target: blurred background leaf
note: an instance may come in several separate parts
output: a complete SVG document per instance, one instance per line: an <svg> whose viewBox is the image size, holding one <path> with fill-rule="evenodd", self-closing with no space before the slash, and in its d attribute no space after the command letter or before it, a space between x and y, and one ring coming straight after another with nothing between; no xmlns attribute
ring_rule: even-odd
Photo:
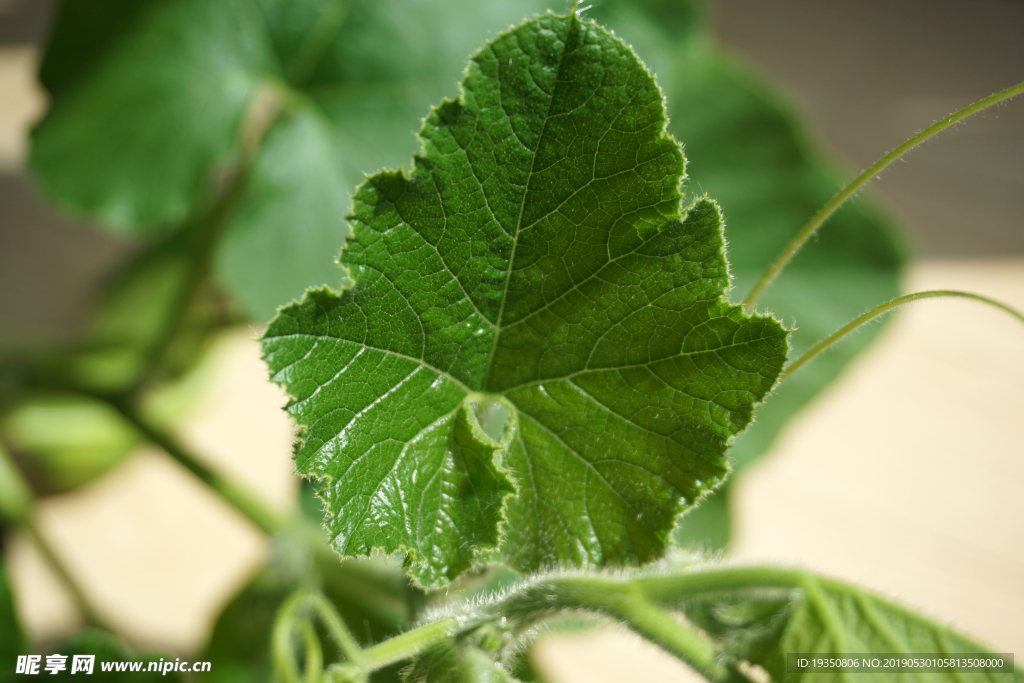
<svg viewBox="0 0 1024 683"><path fill-rule="evenodd" d="M127 456L140 443L140 438L116 411L106 404L91 398L74 394L48 394L34 396L0 419L0 435L37 494L51 494L69 490L90 482Z"/></svg>
<svg viewBox="0 0 1024 683"><path fill-rule="evenodd" d="M787 653L829 652L844 653L986 653L992 650L949 627L932 621L921 614L855 586L806 573L800 589L766 589L762 587L710 593L683 606L686 617L701 628L730 655L763 667L774 681L798 680L835 681L848 678L843 673L827 672L794 675L787 672ZM987 673L931 672L920 677L939 683L958 681L971 677L977 680L1020 680L1019 668L1015 673ZM893 680L899 674L862 672L867 680Z"/></svg>

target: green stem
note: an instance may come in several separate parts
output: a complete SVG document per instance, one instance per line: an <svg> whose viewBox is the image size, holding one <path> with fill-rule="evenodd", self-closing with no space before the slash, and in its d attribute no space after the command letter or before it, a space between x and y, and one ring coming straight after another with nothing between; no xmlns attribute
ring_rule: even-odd
<svg viewBox="0 0 1024 683"><path fill-rule="evenodd" d="M214 248L243 189L244 183L244 172L236 172L227 182L217 201L205 217L185 229L186 234L175 236L194 242L195 246L190 248L194 255L189 262L185 281L175 300L171 311L156 342L149 348L144 365L145 370L132 387L126 391L124 395L136 395L154 378L183 325L195 300L208 278L212 261ZM153 249L161 250L162 244Z"/></svg>
<svg viewBox="0 0 1024 683"><path fill-rule="evenodd" d="M578 579L554 581L568 590L570 601L586 609L596 609L614 618L621 619L633 630L682 660L711 681L727 681L732 675L729 669L719 662L720 652L714 644L647 599L637 586L604 580Z"/></svg>
<svg viewBox="0 0 1024 683"><path fill-rule="evenodd" d="M871 179L910 150L947 128L984 109L1016 96L1024 92L1024 81L976 102L930 126L887 154L862 173L844 188L815 215L798 233L775 259L758 281L742 303L748 312L772 282L806 242L837 209Z"/></svg>
<svg viewBox="0 0 1024 683"><path fill-rule="evenodd" d="M373 666L372 671L412 657L447 638L456 631L458 624L455 619L442 619L425 625L404 633L372 647L365 651L367 664Z"/></svg>
<svg viewBox="0 0 1024 683"><path fill-rule="evenodd" d="M47 563L57 576L68 592L87 625L107 630L111 630L93 607L76 581L69 572L63 562L54 551L39 530L32 514L22 521L21 526L37 548Z"/></svg>
<svg viewBox="0 0 1024 683"><path fill-rule="evenodd" d="M633 582L647 598L657 603L677 604L682 600L705 593L762 588L805 588L809 575L804 571L775 567L741 567L737 568L717 568L713 570L688 572L635 578Z"/></svg>
<svg viewBox="0 0 1024 683"><path fill-rule="evenodd" d="M77 583L40 531L35 520L36 509L34 496L30 487L15 464L11 460L0 443L0 515L22 528L37 548L44 559L67 590L86 623L90 625L105 628L105 622L94 609Z"/></svg>
<svg viewBox="0 0 1024 683"><path fill-rule="evenodd" d="M303 620L299 622L299 631L305 648L306 656L305 669L307 673L307 680L315 682L318 681L323 670L323 655L317 632L311 622L307 620Z"/></svg>
<svg viewBox="0 0 1024 683"><path fill-rule="evenodd" d="M897 297L870 310L858 317L828 337L817 343L802 356L788 365L780 375L779 381L784 380L812 359L855 330L874 319L904 304L923 299L942 297L951 297L971 299L985 303L1008 313L1024 323L1024 314L1007 305L987 297L971 293L952 290L932 290Z"/></svg>
<svg viewBox="0 0 1024 683"><path fill-rule="evenodd" d="M150 424L122 401L113 401L105 399L112 406L148 440L158 446L181 465L206 484L265 533L272 535L286 526L284 518L268 508L260 499L245 488L215 472L192 455L173 438Z"/></svg>
<svg viewBox="0 0 1024 683"><path fill-rule="evenodd" d="M362 663L348 662L330 668L329 671L339 680L360 680L361 677L387 666L413 657L451 636L458 629L458 621L452 617L429 623L389 639L362 652L363 659Z"/></svg>

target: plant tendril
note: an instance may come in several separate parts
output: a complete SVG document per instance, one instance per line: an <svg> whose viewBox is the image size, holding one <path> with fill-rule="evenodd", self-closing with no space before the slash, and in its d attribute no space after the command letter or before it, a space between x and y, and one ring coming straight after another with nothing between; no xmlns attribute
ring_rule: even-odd
<svg viewBox="0 0 1024 683"><path fill-rule="evenodd" d="M905 304L918 300L941 297L951 297L971 299L982 302L1004 311L1024 323L1024 314L1005 304L982 295L952 290L930 290L897 297L866 312L815 345L802 356L785 367L780 376L779 382L784 380L805 364L849 334L868 322Z"/></svg>
<svg viewBox="0 0 1024 683"><path fill-rule="evenodd" d="M940 132L962 120L982 110L1024 93L1024 82L1023 82L993 94L966 107L933 124L887 154L852 181L845 187L816 214L808 222L786 246L771 264L742 302L748 314L762 294L808 240L832 214L872 178L912 149Z"/></svg>
<svg viewBox="0 0 1024 683"><path fill-rule="evenodd" d="M283 683L315 683L320 680L323 672L322 647L310 620L312 616L317 617L325 627L329 635L353 667L360 673L365 673L365 654L330 602L321 594L302 591L291 596L281 607L275 619L272 636L272 654L275 670ZM292 640L297 632L303 642L306 662L305 677L300 677Z"/></svg>

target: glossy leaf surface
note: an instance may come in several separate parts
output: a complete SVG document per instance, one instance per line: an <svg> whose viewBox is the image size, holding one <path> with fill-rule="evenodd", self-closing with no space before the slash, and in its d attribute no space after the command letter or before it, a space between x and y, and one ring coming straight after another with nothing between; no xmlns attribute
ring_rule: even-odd
<svg viewBox="0 0 1024 683"><path fill-rule="evenodd" d="M343 555L407 551L413 575L426 586L449 582L499 543L507 561L524 570L561 563L596 565L643 562L660 554L677 515L726 474L725 449L776 380L787 350L786 331L771 318L748 317L722 299L728 280L718 205L701 198L680 215L683 157L678 144L666 134L662 94L630 49L597 25L548 14L498 37L471 60L459 101L447 101L429 115L421 132L424 148L411 173L384 171L370 178L354 195L353 234L341 259L355 283L346 291L317 290L276 317L262 343L274 377L294 397L289 409L305 431L296 455L298 471L321 480L334 545Z"/></svg>

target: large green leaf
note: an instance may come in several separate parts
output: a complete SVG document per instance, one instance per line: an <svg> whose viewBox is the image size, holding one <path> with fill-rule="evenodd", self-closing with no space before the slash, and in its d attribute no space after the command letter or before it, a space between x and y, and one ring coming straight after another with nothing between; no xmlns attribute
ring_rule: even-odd
<svg viewBox="0 0 1024 683"><path fill-rule="evenodd" d="M186 0L112 1L64 0L41 75L56 105L35 136L44 153L48 137L62 140L51 163L36 163L37 176L64 202L94 215L106 204L123 206L133 218L127 228L154 230L180 219L180 210L146 219L161 192L188 198L191 214L205 206L211 166L239 157L240 124L270 88L285 109L256 152L245 187L228 214L214 268L249 314L262 319L309 284L337 284L342 276L332 261L344 234L342 186L356 183L364 169L396 165L406 156L413 129L429 102L451 87L467 53L489 32L551 3L452 2L440 3L237 0L212 10ZM708 43L699 3L671 0L617 1L588 10L636 45L641 57L659 73L673 118L670 128L684 144L694 167L690 193L706 190L724 203L737 299L794 229L829 197L838 184L803 140L792 117L774 94ZM900 256L882 220L861 204L837 214L776 283L764 302L784 320L796 322L793 346L798 352L868 307L895 294ZM739 469L765 451L786 421L837 374L878 332L876 325L787 381L729 453ZM683 519L682 539L723 545L728 535L727 507L719 494ZM76 357L73 372L95 378L131 376L133 364L146 358L100 347L96 353ZM243 102L211 76L177 92L176 75L208 59L211 75L229 64L251 85ZM116 82L122 97L146 102L161 117L137 117L129 128L110 124L109 99L88 94ZM166 136L167 116L189 116L186 105L196 111L217 110L216 120L234 122L191 133L195 116ZM122 151L111 174L96 170L95 144ZM169 150L154 155L128 145L136 133ZM188 157L197 165L184 177L170 166ZM93 126L88 136L79 136L76 126ZM179 188L176 178L193 178Z"/></svg>
<svg viewBox="0 0 1024 683"><path fill-rule="evenodd" d="M295 458L300 473L321 480L333 545L342 555L405 551L414 577L425 585L439 585L459 575L498 543L510 564L526 570L561 563L595 565L643 562L660 555L678 513L720 482L726 473L725 450L776 380L787 351L786 331L770 317L749 317L723 300L728 281L719 210L711 200L699 199L680 215L683 156L678 144L667 133L661 91L630 49L599 26L549 14L501 35L471 59L459 101L447 101L430 113L420 134L424 147L411 173L384 171L370 178L354 195L353 233L342 259L355 283L341 293L320 289L279 313L262 341L273 376L293 397L289 410L305 430Z"/></svg>
<svg viewBox="0 0 1024 683"><path fill-rule="evenodd" d="M632 44L657 75L666 95L671 130L684 144L691 171L686 188L693 197L706 192L721 202L726 223L729 261L734 279L733 300L741 299L790 238L842 185L841 177L807 141L801 125L782 99L740 62L719 50L708 35L702 3L673 0L644 0L640 2L609 2L597 4L590 12ZM869 308L898 294L903 250L890 223L868 204L855 201L831 218L812 242L808 243L762 298L761 305L796 327L791 337L794 357ZM847 340L783 383L758 412L756 422L738 438L730 453L737 472L764 453L791 417L840 374L843 368L875 339L884 326L876 325ZM729 536L728 508L722 499L729 485L681 520L680 541L723 547Z"/></svg>

